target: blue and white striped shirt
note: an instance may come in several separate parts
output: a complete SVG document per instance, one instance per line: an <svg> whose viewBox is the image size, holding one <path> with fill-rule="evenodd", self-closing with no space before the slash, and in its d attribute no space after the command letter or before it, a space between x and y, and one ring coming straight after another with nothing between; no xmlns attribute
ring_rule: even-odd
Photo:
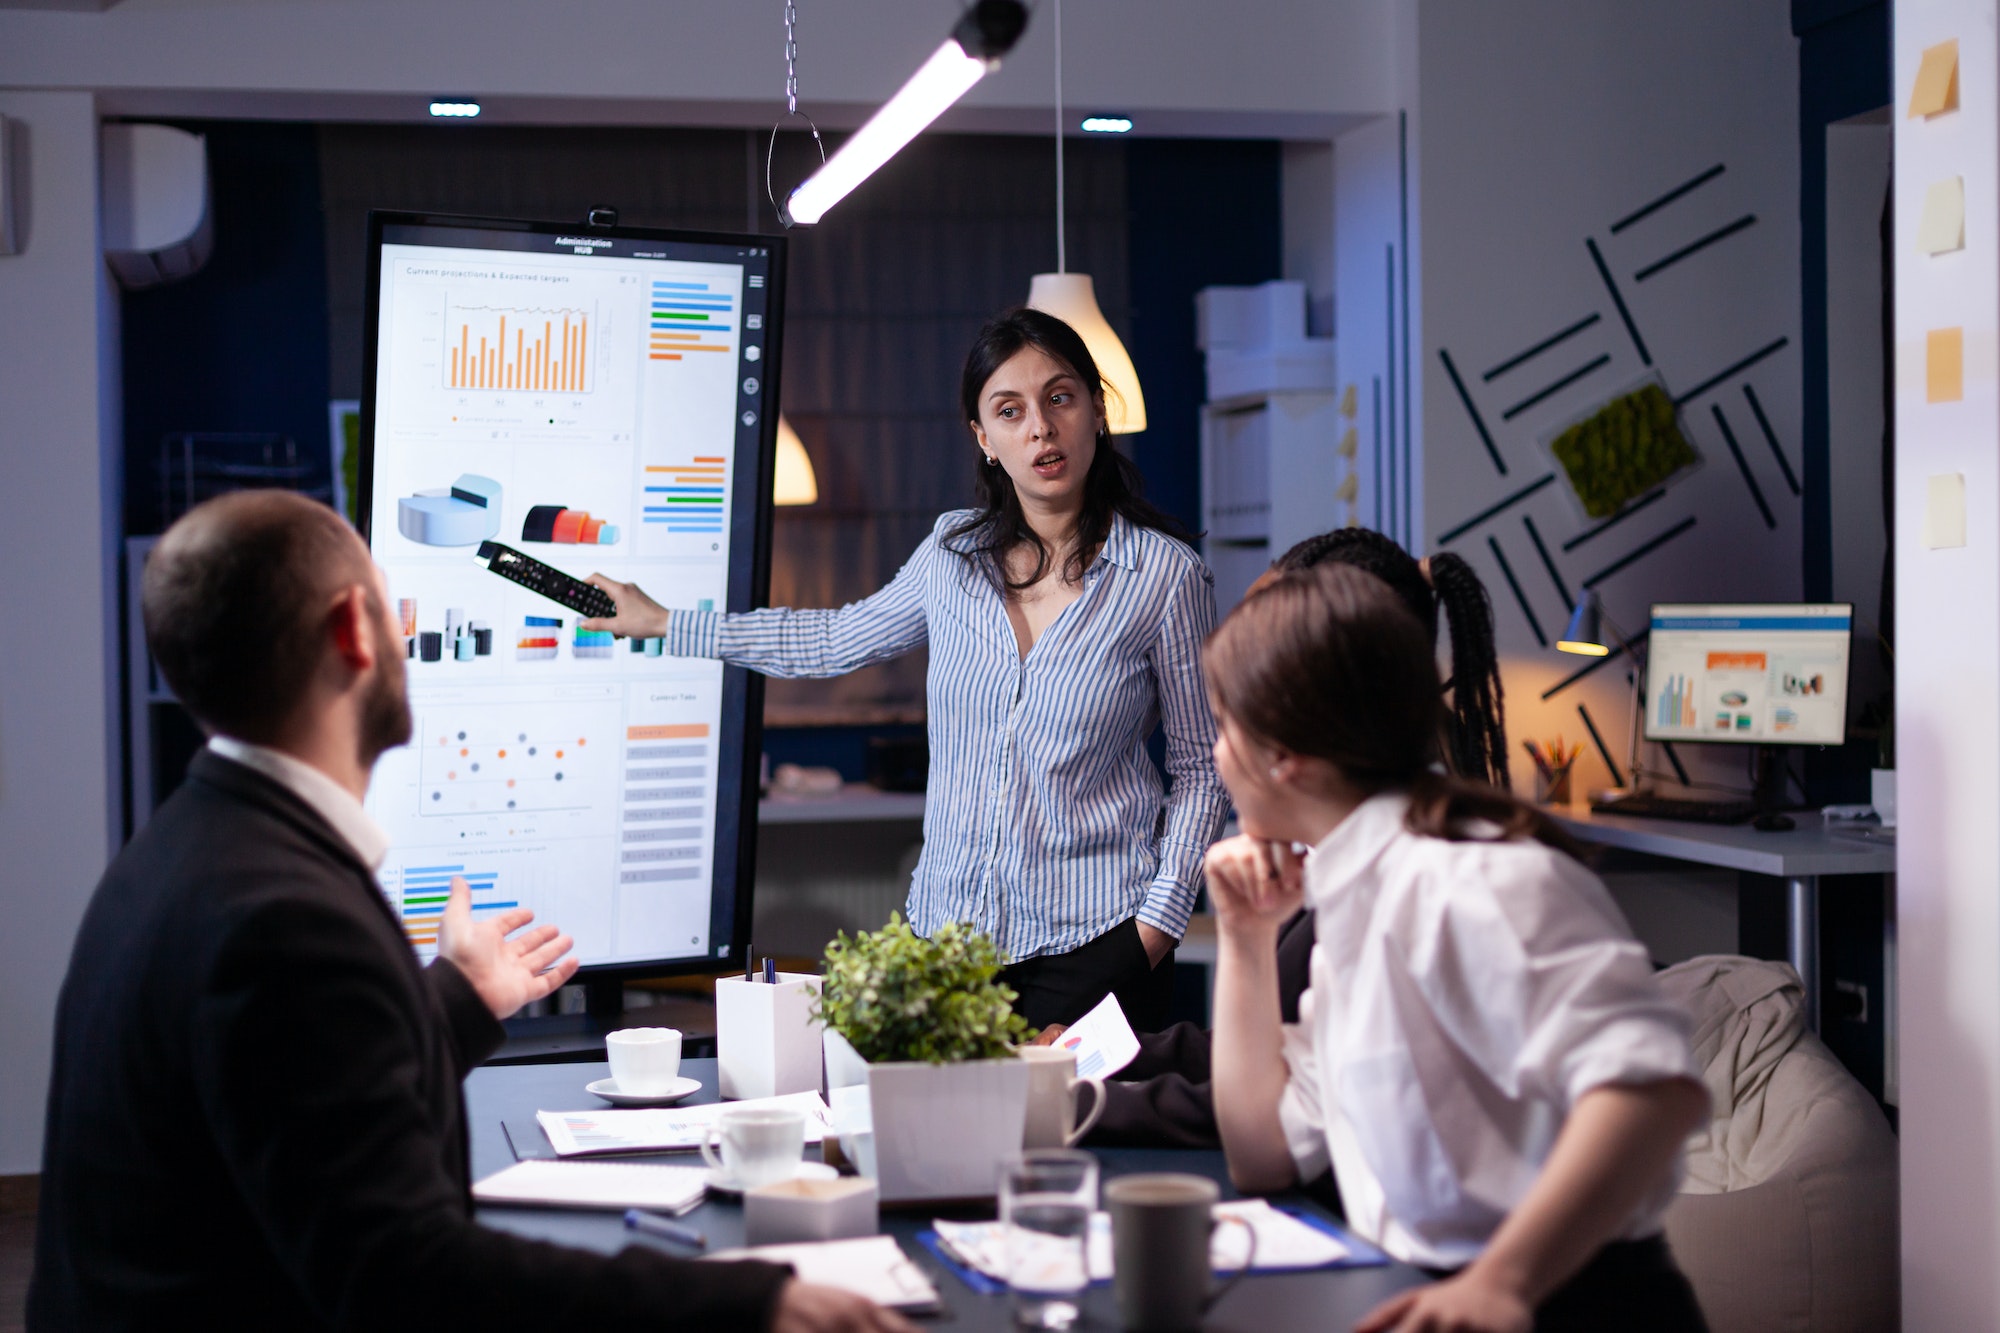
<svg viewBox="0 0 2000 1333"><path fill-rule="evenodd" d="M927 685L931 763L922 850L906 909L913 928L926 935L953 921L968 921L992 935L1011 960L1068 952L1133 917L1179 938L1200 888L1203 855L1219 830L1229 801L1212 764L1213 728L1198 653L1215 620L1212 574L1185 544L1116 516L1100 555L1085 572L1082 593L1041 635L1023 660L999 589L944 535L970 514L947 512L887 588L838 610L767 609L740 614L674 611L665 645L672 655L715 658L780 677L832 677L931 644ZM1165 727L1168 790L1145 751L1155 724Z"/></svg>

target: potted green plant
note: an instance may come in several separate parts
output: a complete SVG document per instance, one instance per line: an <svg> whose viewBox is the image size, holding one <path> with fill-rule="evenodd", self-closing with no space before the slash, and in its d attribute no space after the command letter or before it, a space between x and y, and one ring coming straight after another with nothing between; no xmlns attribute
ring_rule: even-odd
<svg viewBox="0 0 2000 1333"><path fill-rule="evenodd" d="M860 1147L854 1154L864 1172L875 1176L885 1202L992 1196L998 1164L1021 1149L1030 1069L1014 1052L1034 1031L1011 1009L1015 994L997 979L1005 960L991 939L967 924L949 924L927 938L919 935L896 914L880 931L838 936L826 949L819 1015L824 1023L829 1096L846 1140Z"/></svg>

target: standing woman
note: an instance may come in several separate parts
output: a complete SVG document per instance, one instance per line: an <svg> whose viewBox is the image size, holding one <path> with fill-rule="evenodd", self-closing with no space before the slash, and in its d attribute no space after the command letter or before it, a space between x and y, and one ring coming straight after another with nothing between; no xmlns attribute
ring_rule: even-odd
<svg viewBox="0 0 2000 1333"><path fill-rule="evenodd" d="M887 588L836 611L775 608L734 615L665 610L634 585L592 577L618 604L618 615L584 625L633 637L664 637L670 655L716 658L778 677L835 677L930 643L927 689L931 762L922 851L906 909L919 934L964 920L991 934L1013 962L1003 974L1030 1024L1071 1023L1112 992L1141 1031L1164 1025L1171 996L1170 958L1200 889L1202 857L1219 829L1228 803L1209 757L1214 731L1201 674L1200 645L1214 624L1212 577L1171 520L1141 498L1138 470L1112 447L1106 432L1102 378L1080 336L1054 316L1022 307L989 322L966 357L960 402L980 453L980 508L946 513ZM1167 788L1145 747L1155 725L1165 728Z"/></svg>

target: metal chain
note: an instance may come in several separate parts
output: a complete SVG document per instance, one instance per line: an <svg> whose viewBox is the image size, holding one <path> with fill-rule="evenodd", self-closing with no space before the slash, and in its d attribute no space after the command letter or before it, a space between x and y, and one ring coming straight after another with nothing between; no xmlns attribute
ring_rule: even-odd
<svg viewBox="0 0 2000 1333"><path fill-rule="evenodd" d="M798 90L796 70L797 49L795 31L797 18L795 0L785 0L785 34L786 90L788 114L797 114Z"/></svg>

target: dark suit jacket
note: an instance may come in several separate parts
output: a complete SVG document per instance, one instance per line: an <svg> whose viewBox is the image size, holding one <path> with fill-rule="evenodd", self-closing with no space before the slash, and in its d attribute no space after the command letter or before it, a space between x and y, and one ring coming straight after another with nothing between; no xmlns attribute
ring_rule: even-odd
<svg viewBox="0 0 2000 1333"><path fill-rule="evenodd" d="M1220 1146L1213 1107L1210 1065L1212 1037L1210 1032L1185 1021L1156 1033L1140 1035L1140 1054L1106 1085L1107 1106L1087 1141L1102 1145L1159 1146L1212 1149ZM1315 939L1314 918L1309 910L1302 910L1283 926L1277 944L1281 1015L1285 1022L1296 1022L1299 998L1310 985L1310 957Z"/></svg>
<svg viewBox="0 0 2000 1333"><path fill-rule="evenodd" d="M186 782L109 867L86 913L59 1001L36 1250L26 1318L32 1330L200 1326L221 1329L535 1329L590 1326L764 1328L786 1270L759 1264L700 1264L633 1248L609 1260L485 1229L471 1219L462 1077L497 1047L503 1032L462 974L447 961L421 968L369 870L309 806L253 770L203 751Z"/></svg>

